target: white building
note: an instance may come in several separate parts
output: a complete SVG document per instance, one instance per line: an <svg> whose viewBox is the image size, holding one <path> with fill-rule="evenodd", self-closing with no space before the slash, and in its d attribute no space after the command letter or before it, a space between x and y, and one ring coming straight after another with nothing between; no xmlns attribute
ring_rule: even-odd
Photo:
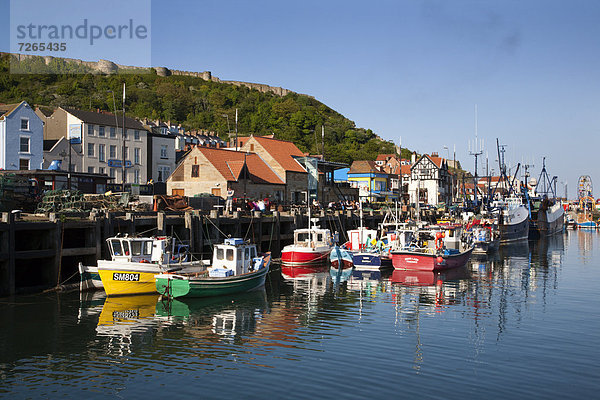
<svg viewBox="0 0 600 400"><path fill-rule="evenodd" d="M420 157L418 161L414 162L411 168L411 176L408 188L411 203L419 202L436 206L441 203L448 204L451 200L451 180L446 160L433 153L431 156L426 154Z"/></svg>
<svg viewBox="0 0 600 400"><path fill-rule="evenodd" d="M125 135L123 135L123 118L107 112L93 112L59 107L52 115L46 118L46 140L57 140L56 145L44 155L46 168L54 159L64 159L65 149L69 147L60 138L70 139L74 143L80 143L80 146L73 146L71 150L71 161L74 171L105 174L116 179L114 183L124 183L144 184L151 180L164 183L175 167L175 135L168 133L155 133L145 127L141 122L131 118L125 117ZM81 154L73 157L73 150L80 150Z"/></svg>

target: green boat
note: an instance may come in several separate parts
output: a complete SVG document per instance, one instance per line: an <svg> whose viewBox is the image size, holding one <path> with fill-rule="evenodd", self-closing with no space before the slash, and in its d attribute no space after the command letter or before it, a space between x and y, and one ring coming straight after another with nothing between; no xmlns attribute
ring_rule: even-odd
<svg viewBox="0 0 600 400"><path fill-rule="evenodd" d="M157 292L169 298L192 297L206 297L226 295L236 293L246 292L263 286L269 269L271 258L271 252L258 256L256 250L256 246L245 242L241 239L226 239L223 244L215 245L212 264L206 271L199 273L166 273L155 275Z"/></svg>

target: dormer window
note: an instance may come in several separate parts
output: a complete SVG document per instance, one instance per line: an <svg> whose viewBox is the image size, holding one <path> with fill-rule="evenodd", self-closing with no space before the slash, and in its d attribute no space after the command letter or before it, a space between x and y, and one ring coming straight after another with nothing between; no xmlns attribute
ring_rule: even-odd
<svg viewBox="0 0 600 400"><path fill-rule="evenodd" d="M19 129L27 131L29 130L29 119L27 118L21 118L21 128Z"/></svg>

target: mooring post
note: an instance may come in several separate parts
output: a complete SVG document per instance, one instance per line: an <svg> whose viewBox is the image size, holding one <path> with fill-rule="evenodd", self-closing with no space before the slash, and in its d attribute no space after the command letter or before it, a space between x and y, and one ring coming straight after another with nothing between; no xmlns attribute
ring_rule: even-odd
<svg viewBox="0 0 600 400"><path fill-rule="evenodd" d="M187 237L190 248L190 252L194 253L195 249L194 238L194 224L192 212L187 211L184 216L185 224L185 228L187 233Z"/></svg>
<svg viewBox="0 0 600 400"><path fill-rule="evenodd" d="M158 235L165 235L166 233L166 222L165 213L163 212L158 212L157 215L157 231Z"/></svg>

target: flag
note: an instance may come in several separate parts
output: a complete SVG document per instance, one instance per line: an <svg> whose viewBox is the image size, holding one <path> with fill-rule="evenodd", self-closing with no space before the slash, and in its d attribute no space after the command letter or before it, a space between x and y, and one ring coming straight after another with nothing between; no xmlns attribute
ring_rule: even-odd
<svg viewBox="0 0 600 400"><path fill-rule="evenodd" d="M238 121L238 110L236 107L235 119L236 125Z"/></svg>
<svg viewBox="0 0 600 400"><path fill-rule="evenodd" d="M125 93L126 84L124 82L123 87L123 106L125 103L126 96Z"/></svg>

